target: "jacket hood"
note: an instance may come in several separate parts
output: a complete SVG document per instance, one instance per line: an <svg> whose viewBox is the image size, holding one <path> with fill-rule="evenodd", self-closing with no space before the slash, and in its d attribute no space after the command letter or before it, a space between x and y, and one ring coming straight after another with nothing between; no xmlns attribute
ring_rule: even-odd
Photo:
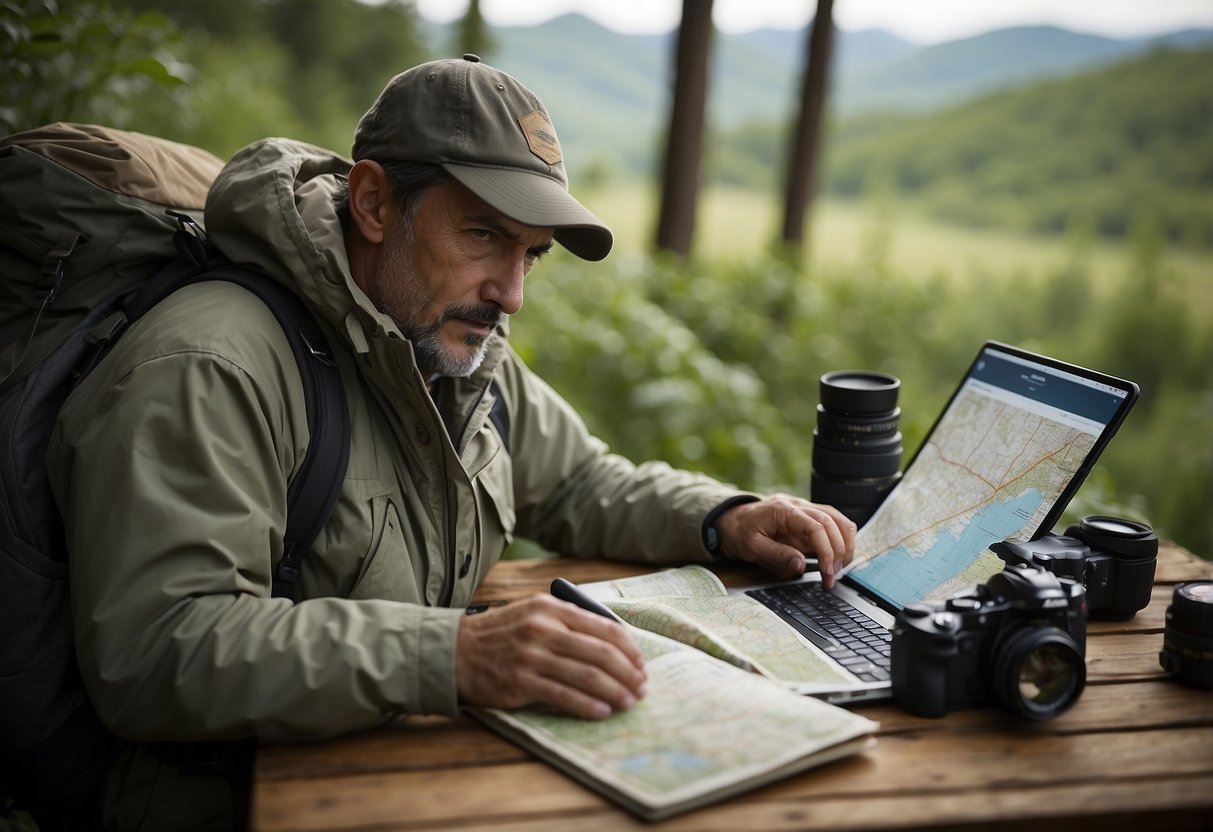
<svg viewBox="0 0 1213 832"><path fill-rule="evenodd" d="M353 164L348 158L312 145L278 137L259 141L237 152L215 180L206 202L205 221L208 237L223 254L238 264L249 265L293 288L317 314L348 340L357 352L367 352L367 334L379 328L400 335L391 319L379 313L352 278L341 226L331 200Z"/></svg>
<svg viewBox="0 0 1213 832"><path fill-rule="evenodd" d="M222 253L237 264L247 265L276 279L295 290L318 318L327 323L361 360L357 371L393 401L403 394L417 406L431 406L410 344L390 317L378 311L352 277L342 228L332 200L353 165L349 159L315 146L281 138L271 138L254 143L235 154L216 179L208 195L205 210L207 236ZM507 351L502 341L508 332L504 323L497 328L502 337L493 341L480 368L457 386L470 392L460 398L462 408L479 409L480 396Z"/></svg>

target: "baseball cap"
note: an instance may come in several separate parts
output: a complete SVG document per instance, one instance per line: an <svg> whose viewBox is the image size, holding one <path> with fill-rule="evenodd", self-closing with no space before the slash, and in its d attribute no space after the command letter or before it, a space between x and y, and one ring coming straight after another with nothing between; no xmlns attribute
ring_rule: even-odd
<svg viewBox="0 0 1213 832"><path fill-rule="evenodd" d="M614 241L608 227L570 194L560 146L552 121L539 99L513 77L481 62L479 56L468 54L461 59L437 60L417 66L394 76L356 127L352 156L356 160L434 162L497 211L524 225L553 228L555 239L580 258L595 261L606 257Z"/></svg>

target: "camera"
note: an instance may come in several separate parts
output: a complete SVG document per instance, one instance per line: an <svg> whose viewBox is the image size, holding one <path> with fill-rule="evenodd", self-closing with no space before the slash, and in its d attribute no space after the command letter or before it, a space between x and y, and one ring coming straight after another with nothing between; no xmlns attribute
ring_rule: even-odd
<svg viewBox="0 0 1213 832"><path fill-rule="evenodd" d="M910 713L928 717L942 717L948 710L994 703L1014 713L1036 720L1053 718L1073 705L1084 689L1086 629L1085 590L1080 583L1036 567L1017 565L1005 568L971 591L938 604L910 603L896 617L891 643L891 673L893 694L897 704Z"/></svg>
<svg viewBox="0 0 1213 832"><path fill-rule="evenodd" d="M1150 601L1157 559L1158 541L1151 527L1143 523L1112 517L1090 515L1068 528L1064 536L1051 533L1024 543L1005 541L993 544L990 549L1008 564L1023 563L1039 566L1059 576L1081 581L1086 588L1088 612L1094 617L1116 620L1130 619Z"/></svg>
<svg viewBox="0 0 1213 832"><path fill-rule="evenodd" d="M1183 583L1174 588L1172 602L1165 611L1164 643L1159 658L1163 668L1183 683L1200 689L1213 690L1213 581L1206 580Z"/></svg>
<svg viewBox="0 0 1213 832"><path fill-rule="evenodd" d="M900 383L896 377L881 373L849 370L826 373L820 377L816 427L813 433L811 500L834 506L859 525L867 521L900 477L903 435L898 430L900 411L896 404Z"/></svg>

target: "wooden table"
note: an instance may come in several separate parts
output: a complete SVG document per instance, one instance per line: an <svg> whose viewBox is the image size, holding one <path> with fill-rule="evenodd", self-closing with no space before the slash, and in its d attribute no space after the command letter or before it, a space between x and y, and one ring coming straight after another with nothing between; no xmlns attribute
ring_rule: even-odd
<svg viewBox="0 0 1213 832"><path fill-rule="evenodd" d="M1213 828L1213 694L1170 682L1158 664L1166 609L1176 582L1213 578L1213 565L1172 544L1162 546L1151 603L1128 622L1090 622L1087 650L1088 685L1077 705L1054 720L1034 724L988 708L953 711L941 719L913 718L891 704L860 706L857 710L882 724L877 745L868 751L716 805L654 824L647 825L469 719L411 718L385 728L320 743L261 748L255 767L252 824L255 830L368 829L457 830L664 830L953 829L1180 830ZM501 603L544 590L556 574L580 583L646 572L644 567L563 560L507 561L494 568L477 599ZM720 572L726 583L754 580L754 574L728 568Z"/></svg>

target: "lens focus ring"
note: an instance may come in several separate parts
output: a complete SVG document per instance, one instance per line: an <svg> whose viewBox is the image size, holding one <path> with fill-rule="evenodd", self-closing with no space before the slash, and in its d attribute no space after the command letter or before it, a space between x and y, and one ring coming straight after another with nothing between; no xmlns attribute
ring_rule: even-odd
<svg viewBox="0 0 1213 832"><path fill-rule="evenodd" d="M819 404L817 408L817 428L820 434L851 438L875 437L897 431L901 412L899 407L884 413L868 416L850 416L836 413Z"/></svg>
<svg viewBox="0 0 1213 832"><path fill-rule="evenodd" d="M1053 718L1071 707L1080 695L1085 685L1085 663L1080 650L1071 635L1054 626L1040 623L1024 625L1005 635L995 647L991 660L991 681L997 697L1005 707L1028 718L1040 720Z"/></svg>

